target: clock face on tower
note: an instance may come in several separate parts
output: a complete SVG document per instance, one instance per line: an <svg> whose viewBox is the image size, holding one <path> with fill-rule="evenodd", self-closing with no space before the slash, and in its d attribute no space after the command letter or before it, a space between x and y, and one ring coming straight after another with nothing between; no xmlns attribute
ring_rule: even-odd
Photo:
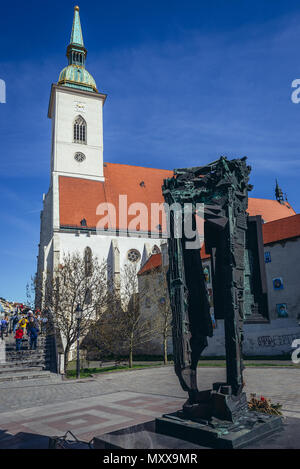
<svg viewBox="0 0 300 469"><path fill-rule="evenodd" d="M74 158L76 161L81 163L82 162L86 159L86 157L83 153L79 152L76 152L74 156Z"/></svg>
<svg viewBox="0 0 300 469"><path fill-rule="evenodd" d="M74 103L75 111L78 112L85 112L86 108L85 103L81 102L78 102L78 101Z"/></svg>

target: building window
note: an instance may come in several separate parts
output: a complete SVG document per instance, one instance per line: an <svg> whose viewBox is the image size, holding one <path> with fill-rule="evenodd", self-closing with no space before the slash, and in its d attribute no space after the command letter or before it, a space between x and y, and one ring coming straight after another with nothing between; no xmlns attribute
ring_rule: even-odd
<svg viewBox="0 0 300 469"><path fill-rule="evenodd" d="M265 259L265 263L270 263L271 261L271 253L269 252L265 252L264 255Z"/></svg>
<svg viewBox="0 0 300 469"><path fill-rule="evenodd" d="M82 116L78 116L75 121L74 124L74 142L77 143L86 143L86 122L83 118Z"/></svg>
<svg viewBox="0 0 300 469"><path fill-rule="evenodd" d="M282 278L281 278L277 277L279 278L274 278L273 281L273 286L274 290L282 290L283 288L283 282Z"/></svg>
<svg viewBox="0 0 300 469"><path fill-rule="evenodd" d="M140 255L139 251L135 249L132 249L128 251L127 256L128 260L133 263L138 261L140 259Z"/></svg>
<svg viewBox="0 0 300 469"><path fill-rule="evenodd" d="M276 304L276 309L278 318L287 318L288 316L287 304L283 303L284 304Z"/></svg>
<svg viewBox="0 0 300 469"><path fill-rule="evenodd" d="M92 274L92 251L90 247L86 247L84 253L84 257L85 273L86 277L90 277Z"/></svg>

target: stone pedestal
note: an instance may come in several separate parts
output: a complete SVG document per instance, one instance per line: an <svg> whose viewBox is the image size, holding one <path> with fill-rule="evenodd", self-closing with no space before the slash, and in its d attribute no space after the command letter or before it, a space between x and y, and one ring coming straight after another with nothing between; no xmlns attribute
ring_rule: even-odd
<svg viewBox="0 0 300 469"><path fill-rule="evenodd" d="M284 419L283 424L281 417L274 417L259 413L259 417L266 418L264 422L260 422L251 429L248 429L239 427L231 428L231 436L228 428L222 431L219 426L219 435L216 429L212 429L210 435L210 442L205 445L203 443L206 430L204 425L202 427L195 425L189 431L187 421L185 427L180 427L181 422L176 422L173 414L172 418L173 422L170 424L170 416L165 416L156 420L112 432L95 437L93 441L94 449L172 449L176 450L187 449L232 448L263 449L300 449L300 443L299 439L300 429L300 419L296 418L288 418ZM168 431L173 424L173 432L177 432L178 437L163 434L156 431L158 427L166 429L167 427L164 422L158 423L159 420L164 420L168 420ZM186 437L193 434L193 438L201 438L194 443L190 442Z"/></svg>
<svg viewBox="0 0 300 469"><path fill-rule="evenodd" d="M6 361L6 354L5 341L0 338L0 363L5 363Z"/></svg>
<svg viewBox="0 0 300 469"><path fill-rule="evenodd" d="M221 382L215 382L213 386L212 390L197 392L191 404L190 399L184 404L183 409L171 414L166 414L161 417L156 419L156 432L181 439L204 446L215 448L237 448L242 447L282 429L282 418L278 416L255 412L248 409L247 397L245 392L241 392L237 395L233 395L231 386Z"/></svg>
<svg viewBox="0 0 300 469"><path fill-rule="evenodd" d="M166 414L161 417L156 419L156 433L170 436L203 446L211 448L241 448L260 440L280 430L282 430L283 426L281 417L251 411L247 411L242 414L233 422L212 418L208 421L199 419L198 421L180 418L177 412L172 414Z"/></svg>

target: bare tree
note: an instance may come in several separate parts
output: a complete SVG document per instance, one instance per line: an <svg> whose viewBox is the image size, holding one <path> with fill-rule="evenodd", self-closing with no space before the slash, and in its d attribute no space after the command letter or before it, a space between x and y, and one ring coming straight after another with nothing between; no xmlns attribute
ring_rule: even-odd
<svg viewBox="0 0 300 469"><path fill-rule="evenodd" d="M127 355L130 369L133 365L133 355L136 350L152 340L158 333L159 328L157 318L143 315L140 306L147 293L144 289L138 290L137 268L136 264L126 264L120 273L120 289L109 296L105 313L97 324L92 333L92 341L99 344L103 351L107 354L111 353L115 356Z"/></svg>
<svg viewBox="0 0 300 469"><path fill-rule="evenodd" d="M80 330L82 339L91 327L103 314L107 299L107 266L105 261L99 263L98 259L93 255L91 250L86 250L83 256L77 252L64 255L61 263L46 283L44 294L44 303L45 309L52 312L54 322L55 326L61 333L64 346L64 364L66 373L69 357L69 353L77 338L78 329L76 315L76 310L79 306L81 310Z"/></svg>
<svg viewBox="0 0 300 469"><path fill-rule="evenodd" d="M31 276L30 282L27 282L26 287L26 300L27 306L28 306L33 310L35 307L35 287L36 281L34 276Z"/></svg>
<svg viewBox="0 0 300 469"><path fill-rule="evenodd" d="M156 325L156 330L162 340L162 345L164 361L164 364L168 364L168 339L172 336L171 326L172 314L169 301L169 294L165 269L161 265L142 274L139 279L139 290L147 291L147 297L145 298L151 300L149 305L146 300L143 310L144 315L148 306L149 310L148 315L151 314Z"/></svg>
<svg viewBox="0 0 300 469"><path fill-rule="evenodd" d="M167 282L166 275L163 270L159 275L159 279L156 291L156 297L158 305L158 318L159 330L162 336L163 344L163 350L164 364L167 365L168 363L168 340L172 334L171 324L172 318L172 313L169 300L169 295Z"/></svg>

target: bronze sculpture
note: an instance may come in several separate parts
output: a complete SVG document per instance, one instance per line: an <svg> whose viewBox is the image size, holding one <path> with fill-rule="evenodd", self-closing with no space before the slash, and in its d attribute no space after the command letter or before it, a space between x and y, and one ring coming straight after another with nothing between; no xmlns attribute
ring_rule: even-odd
<svg viewBox="0 0 300 469"><path fill-rule="evenodd" d="M251 169L246 163L246 158L229 160L225 156L220 159L205 166L174 170L174 177L165 180L162 189L168 211L167 216L170 230L168 243L169 261L168 281L170 300L173 317L172 327L175 370L183 389L188 392L188 399L183 408L176 415L157 420L157 431L165 433L169 431L174 421L186 423L187 419L201 424L201 430L203 435L203 424L215 428L218 435L225 422L237 422L244 426L251 428L259 422L263 425L260 416L248 415L246 395L244 391L242 351L243 331L243 322L268 322L268 314L265 269L263 255L262 222L260 217L250 217L246 211L248 206L248 191L252 189L248 182ZM204 222L204 238L206 251L211 257L215 319L224 319L226 354L226 368L227 378L225 383L214 383L211 390L199 391L197 385L197 366L200 355L207 345L207 338L212 336L213 332L208 299L200 254L200 238L198 218L201 211ZM281 423L277 419L274 428ZM265 423L270 427L268 417ZM190 225L189 231L185 228Z"/></svg>

